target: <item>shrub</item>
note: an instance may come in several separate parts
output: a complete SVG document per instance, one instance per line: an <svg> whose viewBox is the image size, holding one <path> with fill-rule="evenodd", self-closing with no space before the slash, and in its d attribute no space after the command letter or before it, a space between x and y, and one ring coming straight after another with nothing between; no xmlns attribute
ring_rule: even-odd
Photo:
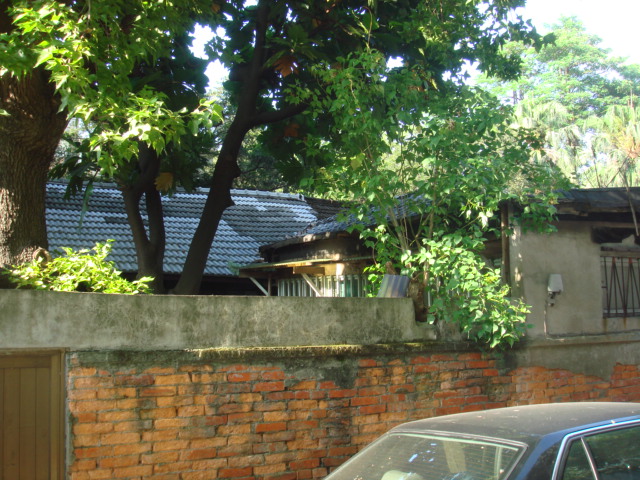
<svg viewBox="0 0 640 480"><path fill-rule="evenodd" d="M129 281L121 276L121 272L116 269L114 262L106 260L112 248L113 239L105 243L96 243L92 250L84 249L76 251L70 248L65 248L52 258L38 258L24 264L10 267L6 273L10 283L19 289L28 289L62 291L95 292L123 294L151 293L149 283L153 278L145 277L135 281Z"/></svg>

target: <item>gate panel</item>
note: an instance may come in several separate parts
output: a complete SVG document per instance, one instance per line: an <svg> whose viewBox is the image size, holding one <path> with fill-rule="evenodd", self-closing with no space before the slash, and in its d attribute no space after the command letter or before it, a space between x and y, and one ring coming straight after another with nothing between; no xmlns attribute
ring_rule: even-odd
<svg viewBox="0 0 640 480"><path fill-rule="evenodd" d="M55 480L62 479L63 426L62 419L62 352L46 352L42 353L11 355L0 355L0 480Z"/></svg>

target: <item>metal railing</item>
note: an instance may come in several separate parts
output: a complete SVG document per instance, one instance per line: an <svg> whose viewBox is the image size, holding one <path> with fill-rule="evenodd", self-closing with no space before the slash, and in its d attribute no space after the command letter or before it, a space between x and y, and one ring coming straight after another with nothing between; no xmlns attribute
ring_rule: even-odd
<svg viewBox="0 0 640 480"><path fill-rule="evenodd" d="M351 274L352 275L321 276L307 277L321 293L323 297L363 297L367 295L365 290L367 282L365 275L361 275ZM278 290L278 296L290 296L313 297L318 296L303 277L292 277L294 278L280 279L277 284Z"/></svg>
<svg viewBox="0 0 640 480"><path fill-rule="evenodd" d="M601 272L603 295L603 317L629 317L640 316L640 254L634 253L625 254L609 252L601 252Z"/></svg>

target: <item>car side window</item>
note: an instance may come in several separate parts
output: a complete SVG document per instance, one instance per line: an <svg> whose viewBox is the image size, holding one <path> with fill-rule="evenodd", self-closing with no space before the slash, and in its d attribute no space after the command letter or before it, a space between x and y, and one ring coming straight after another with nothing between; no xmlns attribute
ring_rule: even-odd
<svg viewBox="0 0 640 480"><path fill-rule="evenodd" d="M591 466L592 462L597 472L599 480L640 480L640 426L609 430L574 439L570 445L561 480L596 480Z"/></svg>
<svg viewBox="0 0 640 480"><path fill-rule="evenodd" d="M601 480L640 480L640 425L628 428L613 430L586 437L586 442L593 457L599 476Z"/></svg>

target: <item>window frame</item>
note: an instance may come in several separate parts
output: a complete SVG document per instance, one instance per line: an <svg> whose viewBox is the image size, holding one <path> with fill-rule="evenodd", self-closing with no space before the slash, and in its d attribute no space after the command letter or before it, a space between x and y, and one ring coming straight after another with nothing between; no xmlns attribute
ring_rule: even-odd
<svg viewBox="0 0 640 480"><path fill-rule="evenodd" d="M602 246L600 253L600 276L602 292L602 312L603 318L617 318L640 317L640 249L625 249ZM613 281L613 270L620 271L616 275L616 282ZM634 263L632 267L624 264L630 262ZM617 304L618 299L621 305Z"/></svg>

